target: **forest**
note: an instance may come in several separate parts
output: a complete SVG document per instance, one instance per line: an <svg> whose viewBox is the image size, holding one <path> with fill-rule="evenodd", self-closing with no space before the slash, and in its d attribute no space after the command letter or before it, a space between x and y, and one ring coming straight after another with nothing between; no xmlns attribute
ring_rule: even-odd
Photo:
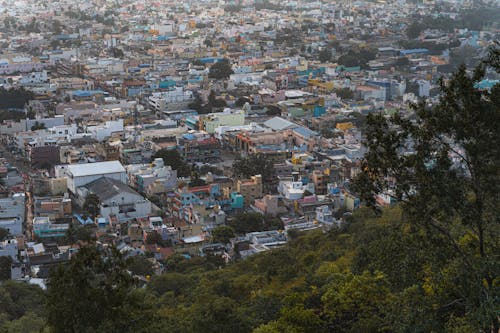
<svg viewBox="0 0 500 333"><path fill-rule="evenodd" d="M416 229L399 208L385 209L381 215L370 209L364 208L356 212L344 229L327 232L317 231L293 234L293 239L284 247L226 266L216 258L195 258L188 260L181 256L174 256L167 263L169 273L155 276L141 289L125 271L125 261L116 253L110 254L105 261L102 255L95 247L83 249L67 268L55 271L47 291L22 283L10 281L0 286L0 320L2 332L97 332L327 332L479 332L488 330L488 320L483 321L482 312L486 315L487 308L470 308L465 299L480 296L474 286L464 286L469 272L456 261L459 254L450 246L445 246L441 236L427 237L424 231Z"/></svg>

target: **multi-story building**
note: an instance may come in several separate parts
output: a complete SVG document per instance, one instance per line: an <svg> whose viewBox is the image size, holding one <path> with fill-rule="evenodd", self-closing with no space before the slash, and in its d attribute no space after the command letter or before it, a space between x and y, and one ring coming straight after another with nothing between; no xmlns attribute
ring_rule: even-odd
<svg viewBox="0 0 500 333"><path fill-rule="evenodd" d="M197 132L193 133L188 133L183 135L177 139L177 147L181 155L187 163L204 162L211 162L218 161L220 157L220 145L218 140L205 132Z"/></svg>
<svg viewBox="0 0 500 333"><path fill-rule="evenodd" d="M21 235L23 231L22 225L25 220L25 193L15 193L10 196L4 198L0 198L0 228L6 229L13 235Z"/></svg>
<svg viewBox="0 0 500 333"><path fill-rule="evenodd" d="M243 126L245 122L245 112L242 110L236 110L226 109L222 112L218 113L212 113L205 115L199 117L199 124L200 130L203 130L210 134L214 133L216 128L222 126Z"/></svg>
<svg viewBox="0 0 500 333"><path fill-rule="evenodd" d="M141 193L148 193L155 194L160 192L164 193L175 188L177 184L177 171L172 169L170 166L165 166L162 158L156 158L152 164L131 164L126 167L130 186Z"/></svg>
<svg viewBox="0 0 500 333"><path fill-rule="evenodd" d="M242 195L243 195L244 199L245 206L248 206L254 203L255 199L262 197L263 193L263 189L262 176L260 175L256 175L246 180L237 180L236 187L236 191Z"/></svg>

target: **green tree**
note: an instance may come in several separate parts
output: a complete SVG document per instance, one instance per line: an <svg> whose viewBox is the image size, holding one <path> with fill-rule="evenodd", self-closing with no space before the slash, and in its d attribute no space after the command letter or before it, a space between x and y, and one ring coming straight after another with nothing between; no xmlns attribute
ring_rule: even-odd
<svg viewBox="0 0 500 333"><path fill-rule="evenodd" d="M476 88L476 83L484 78L487 62L482 62L470 77L463 65L447 83L441 82L442 95L438 104L428 108L424 102L415 108L416 119L412 120L396 115L389 120L380 115L373 115L368 118L366 141L368 151L365 157L366 161L354 187L368 204L374 205L374 194L385 193L402 203L405 214L419 227L431 235L439 234L443 249L453 248L455 255L449 257L447 264L430 270L428 290L441 295L443 303L452 302L478 330L497 332L500 326L494 299L499 297L495 281L500 271L500 264L496 257L500 250L498 240L500 236L498 194L500 155L499 151L500 139L497 126L500 122L500 85L496 85L489 91ZM490 64L498 64L498 49L491 52ZM498 65L494 70L500 72Z"/></svg>
<svg viewBox="0 0 500 333"><path fill-rule="evenodd" d="M407 28L406 33L409 39L413 39L417 38L420 34L425 28L423 26L420 22L412 22Z"/></svg>
<svg viewBox="0 0 500 333"><path fill-rule="evenodd" d="M31 128L31 131L35 131L37 130L44 129L46 128L45 123L40 123L37 121L36 120L34 124Z"/></svg>
<svg viewBox="0 0 500 333"><path fill-rule="evenodd" d="M238 214L232 219L227 223L236 233L241 234L258 231L264 230L264 216L259 213L253 212L243 213Z"/></svg>
<svg viewBox="0 0 500 333"><path fill-rule="evenodd" d="M218 226L212 230L211 235L212 233L212 241L215 243L221 243L225 244L229 243L229 240L235 236L233 228L223 225L222 226Z"/></svg>
<svg viewBox="0 0 500 333"><path fill-rule="evenodd" d="M208 76L209 78L220 79L227 79L233 72L230 62L228 59L224 59L221 61L219 61L212 65L210 68Z"/></svg>
<svg viewBox="0 0 500 333"><path fill-rule="evenodd" d="M133 274L145 276L152 276L154 273L153 263L146 257L142 255L136 255L138 256L133 256L128 259L127 262L127 267Z"/></svg>
<svg viewBox="0 0 500 333"><path fill-rule="evenodd" d="M84 211L88 212L92 218L95 218L100 212L100 201L99 196L93 193L89 193L85 199L85 201L83 207Z"/></svg>
<svg viewBox="0 0 500 333"><path fill-rule="evenodd" d="M273 161L264 154L252 154L245 158L236 159L233 163L233 170L236 176L242 178L249 178L255 175L262 175L263 181L268 183L273 181L274 173L274 165Z"/></svg>
<svg viewBox="0 0 500 333"><path fill-rule="evenodd" d="M191 327L193 332L205 332L209 333L230 332L248 331L249 328L247 320L238 311L238 304L230 298L224 297L208 296L206 300L195 303L190 310L192 316L191 319Z"/></svg>
<svg viewBox="0 0 500 333"><path fill-rule="evenodd" d="M135 283L131 275L126 272L126 262L115 248L103 253L99 252L96 247L82 247L67 266L59 266L51 274L48 282L46 311L48 324L53 332L94 332L98 331L119 332L132 332L136 328L141 326L147 319L144 312L138 309L144 309L145 304L140 305L139 301L133 291Z"/></svg>
<svg viewBox="0 0 500 333"><path fill-rule="evenodd" d="M44 318L37 315L31 312L27 312L25 315L18 319L8 322L1 326L2 332L9 333L35 333L42 332L45 327L45 322Z"/></svg>
<svg viewBox="0 0 500 333"><path fill-rule="evenodd" d="M177 171L177 175L181 177L186 177L190 176L191 170L187 165L182 158L180 154L177 150L161 149L153 155L152 160L156 158L163 158L165 165L168 165L172 167L172 169Z"/></svg>
<svg viewBox="0 0 500 333"><path fill-rule="evenodd" d="M375 274L365 273L361 275L339 274L332 277L332 282L326 286L326 291L322 297L325 308L325 312L332 326L334 331L357 332L371 332L378 331L378 328L382 327L384 320L383 316L385 307L389 302L391 297L387 282L385 278L382 274Z"/></svg>
<svg viewBox="0 0 500 333"><path fill-rule="evenodd" d="M0 241L1 241L5 240L10 233L9 234L9 230L4 228L0 228Z"/></svg>
<svg viewBox="0 0 500 333"><path fill-rule="evenodd" d="M332 54L331 50L327 47L325 47L319 52L318 57L319 61L323 62L327 62L331 60Z"/></svg>
<svg viewBox="0 0 500 333"><path fill-rule="evenodd" d="M10 280L11 276L11 270L12 258L9 256L0 256L0 281Z"/></svg>

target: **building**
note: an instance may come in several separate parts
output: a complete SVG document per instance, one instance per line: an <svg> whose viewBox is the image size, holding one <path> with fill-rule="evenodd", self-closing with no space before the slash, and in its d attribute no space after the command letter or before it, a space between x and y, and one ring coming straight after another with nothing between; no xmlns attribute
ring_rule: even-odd
<svg viewBox="0 0 500 333"><path fill-rule="evenodd" d="M263 194L263 190L262 177L261 175L256 175L247 180L237 180L236 187L236 191L241 194L244 198L245 206L248 206L254 203L255 199L261 198Z"/></svg>
<svg viewBox="0 0 500 333"><path fill-rule="evenodd" d="M177 170L172 170L171 166L165 166L162 158L156 158L152 164L131 164L126 167L130 186L141 193L149 193L153 194L160 193L164 193L175 188L177 184Z"/></svg>
<svg viewBox="0 0 500 333"><path fill-rule="evenodd" d="M127 178L126 171L119 161L109 161L105 162L89 163L84 164L64 165L58 166L56 169L56 178L59 174L67 176L67 184L68 190L75 195L77 188L90 183L102 177L112 178L126 184L127 182Z"/></svg>
<svg viewBox="0 0 500 333"><path fill-rule="evenodd" d="M40 146L27 146L27 153L31 164L31 168L38 169L48 169L52 166L60 163L60 146L56 145L44 145Z"/></svg>
<svg viewBox="0 0 500 333"><path fill-rule="evenodd" d="M314 185L316 195L317 194L326 194L327 190L327 186L328 180L329 177L320 170L314 170L312 174L312 181Z"/></svg>
<svg viewBox="0 0 500 333"><path fill-rule="evenodd" d="M254 203L254 207L253 208L265 215L269 215L274 216L278 215L279 212L278 207L278 197L277 195L273 195L267 194L269 195L265 195L262 199L256 199Z"/></svg>
<svg viewBox="0 0 500 333"><path fill-rule="evenodd" d="M215 162L219 160L220 156L220 145L218 140L205 132L197 132L184 134L181 137L177 138L177 146L181 155L187 163L204 162Z"/></svg>
<svg viewBox="0 0 500 333"><path fill-rule="evenodd" d="M6 229L13 235L21 235L23 232L23 224L25 220L25 193L15 193L10 196L5 198L0 198L0 228Z"/></svg>
<svg viewBox="0 0 500 333"><path fill-rule="evenodd" d="M152 209L151 202L132 189L122 181L105 176L97 179L78 188L77 191L79 198L85 198L90 194L94 194L99 197L100 205L100 215L108 220L112 215L120 221L130 220L134 218L146 217L151 214Z"/></svg>
<svg viewBox="0 0 500 333"><path fill-rule="evenodd" d="M40 238L54 238L61 237L65 236L66 232L69 228L69 223L56 223L52 221L49 217L44 216L42 217L35 217L33 220L33 236Z"/></svg>
<svg viewBox="0 0 500 333"><path fill-rule="evenodd" d="M242 110L232 110L227 108L223 112L219 113L212 113L205 115L199 117L199 124L200 130L203 130L210 134L214 133L216 128L222 126L243 126L245 123L245 112Z"/></svg>

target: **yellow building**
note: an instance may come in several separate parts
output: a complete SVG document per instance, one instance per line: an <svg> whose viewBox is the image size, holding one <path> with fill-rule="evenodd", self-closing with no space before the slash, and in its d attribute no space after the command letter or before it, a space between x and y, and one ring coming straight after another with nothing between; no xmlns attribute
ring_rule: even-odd
<svg viewBox="0 0 500 333"><path fill-rule="evenodd" d="M342 131L345 131L350 129L354 127L353 123L351 122L346 122L342 123L338 123L336 124L336 128Z"/></svg>
<svg viewBox="0 0 500 333"><path fill-rule="evenodd" d="M201 115L199 119L200 129L205 131L208 133L213 134L216 128L220 126L241 126L245 124L245 112L242 110L233 110L227 109L223 112L219 113L213 113L202 116Z"/></svg>
<svg viewBox="0 0 500 333"><path fill-rule="evenodd" d="M247 180L238 180L236 185L236 189L244 198L245 207L250 205L254 203L255 199L263 197L263 192L262 175L256 175L251 177L251 179Z"/></svg>

